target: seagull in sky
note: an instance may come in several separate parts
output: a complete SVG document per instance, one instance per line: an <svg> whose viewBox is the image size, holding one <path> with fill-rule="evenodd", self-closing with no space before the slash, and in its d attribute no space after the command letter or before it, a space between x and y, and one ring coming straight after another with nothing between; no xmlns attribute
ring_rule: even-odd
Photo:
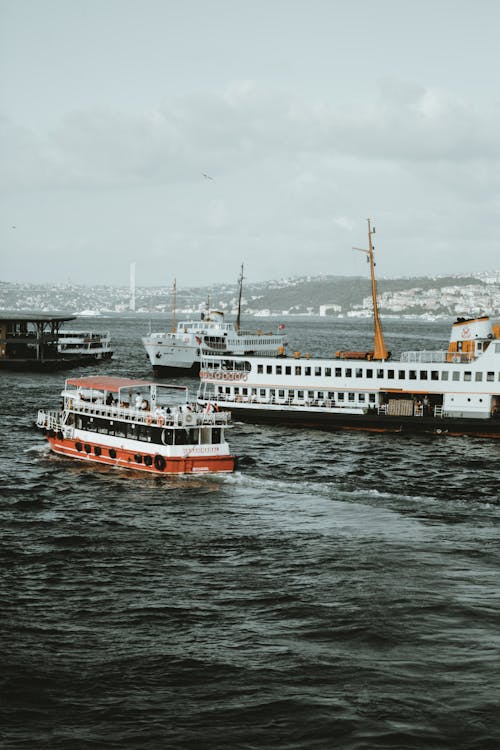
<svg viewBox="0 0 500 750"><path fill-rule="evenodd" d="M214 178L209 175L205 173L202 173L202 174L205 178L209 180L213 180Z"/></svg>

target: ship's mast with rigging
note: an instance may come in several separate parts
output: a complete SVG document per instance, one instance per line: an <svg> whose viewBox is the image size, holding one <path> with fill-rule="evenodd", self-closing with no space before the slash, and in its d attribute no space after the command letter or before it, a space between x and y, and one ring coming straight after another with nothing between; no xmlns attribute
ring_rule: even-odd
<svg viewBox="0 0 500 750"><path fill-rule="evenodd" d="M367 219L368 227L368 233L369 249L367 250L360 248L352 248L358 250L367 254L367 259L370 264L373 312L374 330L374 345L373 360L384 360L389 358L389 353L386 347L378 311L377 290L375 274L374 249L371 235L375 234L375 227L371 227L370 219Z"/></svg>
<svg viewBox="0 0 500 750"><path fill-rule="evenodd" d="M238 298L237 317L235 327L237 332L241 331L240 330L241 309L242 293L242 288L244 276L243 273L244 269L244 265L242 263L241 267L241 271L239 279L239 294Z"/></svg>
<svg viewBox="0 0 500 750"><path fill-rule="evenodd" d="M173 286L173 312L172 327L171 329L174 334L176 330L176 279L174 279Z"/></svg>

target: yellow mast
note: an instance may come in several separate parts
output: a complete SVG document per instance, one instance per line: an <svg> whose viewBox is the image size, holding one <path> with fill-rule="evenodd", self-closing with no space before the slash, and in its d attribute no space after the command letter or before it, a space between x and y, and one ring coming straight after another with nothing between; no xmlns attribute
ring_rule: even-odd
<svg viewBox="0 0 500 750"><path fill-rule="evenodd" d="M171 330L174 334L176 331L176 279L174 279L173 286L173 315L172 326Z"/></svg>
<svg viewBox="0 0 500 750"><path fill-rule="evenodd" d="M373 311L374 329L374 345L373 360L383 360L388 359L389 353L386 347L378 311L377 292L375 273L375 266L373 250L372 235L375 234L375 228L372 229L370 219L367 219L368 227L369 250L365 250L360 248L353 248L365 253L370 264Z"/></svg>

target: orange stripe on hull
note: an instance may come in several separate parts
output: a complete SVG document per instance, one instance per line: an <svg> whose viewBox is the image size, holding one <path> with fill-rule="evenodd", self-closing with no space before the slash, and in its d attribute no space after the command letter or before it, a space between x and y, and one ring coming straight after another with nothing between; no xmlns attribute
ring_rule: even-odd
<svg viewBox="0 0 500 750"><path fill-rule="evenodd" d="M157 468L153 462L150 466L144 465L144 457L149 456L154 459L150 453L132 452L118 448L114 448L96 443L68 440L59 440L55 438L48 438L51 450L57 454L80 460L155 474L156 475L197 473L195 474L208 473L233 472L235 465L235 456L217 456L163 457L165 461L165 469ZM141 464L135 460L135 455L143 457ZM81 442L82 450L78 451L75 445ZM95 455L95 446L101 451L100 455ZM84 448L86 444L92 449L87 453ZM109 455L111 449L117 454L113 457Z"/></svg>

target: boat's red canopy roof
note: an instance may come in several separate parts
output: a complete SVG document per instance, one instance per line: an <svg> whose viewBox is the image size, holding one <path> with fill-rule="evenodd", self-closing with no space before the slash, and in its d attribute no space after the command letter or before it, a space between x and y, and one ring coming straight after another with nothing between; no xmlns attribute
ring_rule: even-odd
<svg viewBox="0 0 500 750"><path fill-rule="evenodd" d="M70 385L78 387L105 391L112 392L117 392L122 388L128 387L135 388L142 386L152 386L154 383L150 381L133 379L120 377L106 376L90 376L79 378L70 378L66 380L66 385Z"/></svg>

